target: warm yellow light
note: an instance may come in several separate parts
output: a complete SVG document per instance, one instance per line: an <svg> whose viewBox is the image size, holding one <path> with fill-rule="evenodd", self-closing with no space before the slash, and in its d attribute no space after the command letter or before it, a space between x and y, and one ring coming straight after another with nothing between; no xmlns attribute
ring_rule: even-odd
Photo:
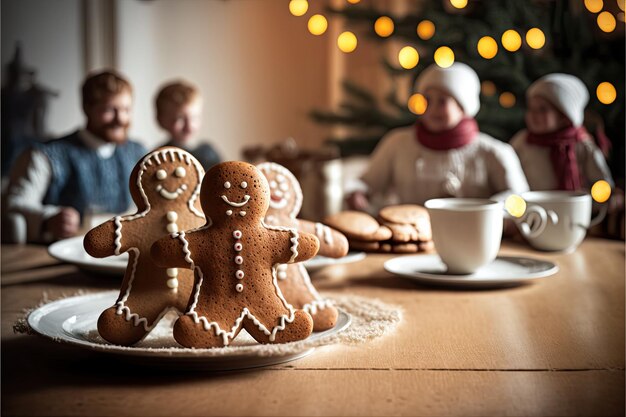
<svg viewBox="0 0 626 417"><path fill-rule="evenodd" d="M360 2L360 0L347 0L348 2L352 4L356 4Z"/></svg>
<svg viewBox="0 0 626 417"><path fill-rule="evenodd" d="M493 96L496 92L496 88L495 84L491 81L483 81L481 84L481 91L484 96Z"/></svg>
<svg viewBox="0 0 626 417"><path fill-rule="evenodd" d="M304 15L307 11L309 6L307 0L291 0L289 4L289 9L291 14L295 16L300 16Z"/></svg>
<svg viewBox="0 0 626 417"><path fill-rule="evenodd" d="M602 82L597 86L596 93L598 99L601 103L609 105L615 101L617 93L615 87L611 83L607 82Z"/></svg>
<svg viewBox="0 0 626 417"><path fill-rule="evenodd" d="M496 40L489 36L484 36L478 41L477 48L478 51L481 56L486 59L491 59L496 56L498 50L498 46Z"/></svg>
<svg viewBox="0 0 626 417"><path fill-rule="evenodd" d="M546 39L544 33L538 28L532 28L526 32L526 41L529 46L533 49L538 49L542 48L545 44Z"/></svg>
<svg viewBox="0 0 626 417"><path fill-rule="evenodd" d="M626 11L625 9L626 5L626 1L624 0L617 0L617 4L619 8L623 11Z"/></svg>
<svg viewBox="0 0 626 417"><path fill-rule="evenodd" d="M511 29L504 32L501 39L503 47L507 50L511 52L517 51L521 47L522 41L521 37L517 31Z"/></svg>
<svg viewBox="0 0 626 417"><path fill-rule="evenodd" d="M499 102L502 107L506 108L510 108L514 106L516 102L516 99L514 95L510 92L503 92L499 97Z"/></svg>
<svg viewBox="0 0 626 417"><path fill-rule="evenodd" d="M604 11L598 15L597 19L597 23L600 29L604 32L612 32L616 27L616 20L614 16L608 11Z"/></svg>
<svg viewBox="0 0 626 417"><path fill-rule="evenodd" d="M390 17L386 16L381 16L375 21L374 28L376 33L381 37L389 37L393 33L394 29L394 22Z"/></svg>
<svg viewBox="0 0 626 417"><path fill-rule="evenodd" d="M456 8L459 9L465 8L467 6L468 2L468 0L450 0L451 5Z"/></svg>
<svg viewBox="0 0 626 417"><path fill-rule="evenodd" d="M592 185L591 192L592 198L599 203L603 203L607 201L610 197L611 193L611 187L607 181L603 180L599 180Z"/></svg>
<svg viewBox="0 0 626 417"><path fill-rule="evenodd" d="M428 20L423 20L418 24L417 29L417 33L419 37L423 40L428 40L432 38L434 36L435 32L435 26L433 22Z"/></svg>
<svg viewBox="0 0 626 417"><path fill-rule="evenodd" d="M508 197L505 201L505 208L508 213L512 216L518 218L522 217L526 210L526 202L521 196L513 194Z"/></svg>
<svg viewBox="0 0 626 417"><path fill-rule="evenodd" d="M603 0L584 0L584 4L588 11L592 13L596 13L600 12L603 8Z"/></svg>
<svg viewBox="0 0 626 417"><path fill-rule="evenodd" d="M446 46L442 46L437 49L434 54L434 60L436 64L442 68L447 68L451 66L454 62L455 58L454 53L450 48Z"/></svg>
<svg viewBox="0 0 626 417"><path fill-rule="evenodd" d="M347 53L353 52L357 46L357 38L353 32L345 31L338 36L337 43L338 46L341 51Z"/></svg>
<svg viewBox="0 0 626 417"><path fill-rule="evenodd" d="M401 66L405 69L412 69L418 64L419 60L419 55L416 49L410 46L404 46L400 51L398 55L398 59Z"/></svg>
<svg viewBox="0 0 626 417"><path fill-rule="evenodd" d="M426 111L427 105L427 101L425 97L421 94L418 93L411 96L408 101L408 107L411 112L417 115L422 115Z"/></svg>
<svg viewBox="0 0 626 417"><path fill-rule="evenodd" d="M308 24L308 29L310 33L317 36L321 35L326 32L328 25L327 19L323 15L315 14L309 19Z"/></svg>

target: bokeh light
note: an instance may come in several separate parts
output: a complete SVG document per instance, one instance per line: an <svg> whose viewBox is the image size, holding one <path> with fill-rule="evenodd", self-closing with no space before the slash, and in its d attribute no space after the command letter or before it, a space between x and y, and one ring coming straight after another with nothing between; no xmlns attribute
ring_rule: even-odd
<svg viewBox="0 0 626 417"><path fill-rule="evenodd" d="M516 102L516 99L513 93L509 92L502 92L499 97L499 101L500 105L504 108L510 108L514 106Z"/></svg>
<svg viewBox="0 0 626 417"><path fill-rule="evenodd" d="M478 52L480 56L486 59L491 59L496 56L498 49L497 43L494 38L488 36L484 36L478 41L477 48Z"/></svg>
<svg viewBox="0 0 626 417"><path fill-rule="evenodd" d="M347 0L348 2L352 4L356 4L360 2L360 0Z"/></svg>
<svg viewBox="0 0 626 417"><path fill-rule="evenodd" d="M357 38L355 34L349 31L345 31L338 36L337 40L337 44L340 50L345 53L349 53L355 50L357 46Z"/></svg>
<svg viewBox="0 0 626 417"><path fill-rule="evenodd" d="M308 29L310 33L317 36L321 35L327 31L328 25L327 19L323 15L315 14L309 19L308 24Z"/></svg>
<svg viewBox="0 0 626 417"><path fill-rule="evenodd" d="M626 11L625 9L626 5L626 0L617 0L617 4L619 8L623 11Z"/></svg>
<svg viewBox="0 0 626 417"><path fill-rule="evenodd" d="M609 82L602 82L597 86L596 93L598 99L601 103L609 105L615 101L617 95L615 87Z"/></svg>
<svg viewBox="0 0 626 417"><path fill-rule="evenodd" d="M614 16L608 11L604 11L598 15L597 19L597 23L600 29L604 32L608 33L614 31L616 27L616 20Z"/></svg>
<svg viewBox="0 0 626 417"><path fill-rule="evenodd" d="M308 10L309 5L307 0L291 0L289 3L289 10L292 15L297 16L301 16L305 14Z"/></svg>
<svg viewBox="0 0 626 417"><path fill-rule="evenodd" d="M467 6L468 2L468 0L450 0L451 5L456 8L459 9L465 8Z"/></svg>
<svg viewBox="0 0 626 417"><path fill-rule="evenodd" d="M588 11L592 13L596 13L600 12L603 8L603 0L584 0L584 4Z"/></svg>
<svg viewBox="0 0 626 417"><path fill-rule="evenodd" d="M437 65L442 68L448 68L454 63L455 59L454 52L450 48L446 46L442 46L437 49L434 54L434 60Z"/></svg>
<svg viewBox="0 0 626 417"><path fill-rule="evenodd" d="M491 81L483 81L481 84L481 93L485 96L491 96L495 95L496 91L496 85Z"/></svg>
<svg viewBox="0 0 626 417"><path fill-rule="evenodd" d="M419 60L419 55L416 49L410 46L404 46L400 51L398 55L398 59L401 66L405 69L412 69L418 64Z"/></svg>
<svg viewBox="0 0 626 417"><path fill-rule="evenodd" d="M433 22L429 20L423 20L418 24L417 29L417 35L423 40L428 40L432 38L434 36L435 32L435 26Z"/></svg>
<svg viewBox="0 0 626 417"><path fill-rule="evenodd" d="M427 100L422 94L416 93L411 96L408 101L408 107L411 112L417 115L422 115L426 111L427 105Z"/></svg>
<svg viewBox="0 0 626 417"><path fill-rule="evenodd" d="M592 198L599 203L603 203L607 201L610 197L611 193L611 186L607 181L603 180L599 180L592 185L591 192Z"/></svg>
<svg viewBox="0 0 626 417"><path fill-rule="evenodd" d="M518 195L512 194L505 200L505 208L508 213L515 218L519 218L523 216L526 210L526 206L527 206L525 201L522 197Z"/></svg>
<svg viewBox="0 0 626 417"><path fill-rule="evenodd" d="M522 41L521 37L517 31L511 29L504 32L501 39L502 44L505 49L511 52L517 51L521 47Z"/></svg>
<svg viewBox="0 0 626 417"><path fill-rule="evenodd" d="M386 16L381 16L375 21L374 28L376 33L381 37L389 37L393 33L394 29L394 22L390 17Z"/></svg>
<svg viewBox="0 0 626 417"><path fill-rule="evenodd" d="M542 48L545 44L546 39L544 33L538 28L532 28L526 32L526 41L530 48L534 49L538 49Z"/></svg>

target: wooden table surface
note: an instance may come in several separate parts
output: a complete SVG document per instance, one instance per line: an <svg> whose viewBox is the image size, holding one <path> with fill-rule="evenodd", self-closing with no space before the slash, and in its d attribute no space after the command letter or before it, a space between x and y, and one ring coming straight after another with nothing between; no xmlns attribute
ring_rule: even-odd
<svg viewBox="0 0 626 417"><path fill-rule="evenodd" d="M372 255L357 263L327 267L312 275L315 284L325 294L359 294L402 306L405 317L396 332L366 344L351 346L336 345L317 349L311 356L289 363L256 370L218 373L167 371L136 366L115 357L64 346L39 337L13 333L12 326L25 308L32 307L45 298L54 299L84 289L90 291L115 289L119 279L96 276L50 258L42 246L2 246L2 415L151 415L155 416L222 415L624 415L625 243L589 238L572 254L538 253L517 242L505 242L500 254L532 256L557 262L561 272L535 284L496 290L454 290L421 286L383 271L383 263L392 256Z"/></svg>

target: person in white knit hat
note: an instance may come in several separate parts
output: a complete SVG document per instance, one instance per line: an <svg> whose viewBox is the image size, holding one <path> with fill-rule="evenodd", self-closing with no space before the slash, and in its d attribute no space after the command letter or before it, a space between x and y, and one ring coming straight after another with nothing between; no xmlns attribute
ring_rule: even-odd
<svg viewBox="0 0 626 417"><path fill-rule="evenodd" d="M397 203L406 204L422 204L428 199L442 197L463 197L486 198L498 193L512 192L521 193L529 189L517 156L511 146L479 131L474 117L479 111L480 81L475 71L465 64L458 62L445 69L432 65L423 71L417 79L415 91L425 96L427 103L427 108L416 124L391 131L381 141L372 154L368 168L347 198L349 208L374 212L375 208L370 203L371 199L392 193ZM384 204L392 201L387 198Z"/></svg>
<svg viewBox="0 0 626 417"><path fill-rule="evenodd" d="M536 190L589 190L596 181L603 179L613 186L613 181L604 156L610 148L610 143L601 130L597 133L598 145L583 126L585 108L589 99L588 90L582 81L573 75L558 73L553 73L540 78L527 89L526 129L517 133L510 142L518 154L531 189Z"/></svg>

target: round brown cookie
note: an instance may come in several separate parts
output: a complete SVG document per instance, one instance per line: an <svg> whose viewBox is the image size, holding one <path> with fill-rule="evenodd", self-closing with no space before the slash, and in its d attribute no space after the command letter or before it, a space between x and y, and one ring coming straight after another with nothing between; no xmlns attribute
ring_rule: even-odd
<svg viewBox="0 0 626 417"><path fill-rule="evenodd" d="M150 257L150 249L153 242L162 237L179 230L195 228L205 223L205 217L199 207L200 184L205 172L198 161L189 153L176 147L162 147L150 153L137 163L130 177L130 192L138 210L136 214L116 217L88 232L84 239L85 250L92 256L100 258L129 252L129 261L116 304L103 312L98 319L98 331L103 338L112 343L122 345L132 345L146 336L169 309L176 309L181 313L185 311L193 286L193 273L187 269L179 269L167 264L157 266Z"/></svg>
<svg viewBox="0 0 626 417"><path fill-rule="evenodd" d="M422 206L411 204L406 204L404 205L393 205L382 208L379 212L379 217L383 222L387 222L399 224L410 224L415 226L419 235L419 240L428 240L432 239L432 235L429 217L427 210Z"/></svg>
<svg viewBox="0 0 626 417"><path fill-rule="evenodd" d="M359 251L375 251L379 250L380 246L380 241L365 241L350 239L349 244L351 249Z"/></svg>
<svg viewBox="0 0 626 417"><path fill-rule="evenodd" d="M182 346L204 348L228 345L243 327L253 338L262 343L275 343L302 340L311 334L313 327L311 316L303 310L295 310L284 298L277 284L276 265L303 261L315 256L320 243L316 237L293 228L264 225L263 220L269 207L270 193L267 178L255 167L247 163L230 161L219 164L209 170L202 183L201 198L202 207L212 222L201 228L160 239L152 245L152 259L158 264L192 268L195 272L195 284L185 315L179 317L174 326L174 337Z"/></svg>
<svg viewBox="0 0 626 417"><path fill-rule="evenodd" d="M349 240L354 239L364 241L371 241L380 240L375 237L375 235L381 227L375 218L366 213L357 211L344 211L325 217L323 222L327 225L339 231L347 236Z"/></svg>
<svg viewBox="0 0 626 417"><path fill-rule="evenodd" d="M419 245L415 243L399 243L397 244L392 244L391 252L395 253L417 253L419 250Z"/></svg>
<svg viewBox="0 0 626 417"><path fill-rule="evenodd" d="M415 241L418 239L418 232L414 225L408 224L399 224L387 222L382 224L389 228L392 232L391 241L401 243Z"/></svg>
<svg viewBox="0 0 626 417"><path fill-rule="evenodd" d="M314 223L296 218L301 208L303 197L300 185L294 175L284 167L278 164L270 162L266 162L256 166L267 178L270 188L270 195L269 208L265 217L266 224L273 226L295 227L300 231L308 232L316 235L320 242L319 254L335 258L345 256L348 251L348 241L344 235L320 223ZM322 298L312 284L307 271L301 264L282 264L277 266L278 285L286 300L295 308L304 310L311 314L314 324L314 331L322 331L334 327L338 316L338 312L332 303Z"/></svg>
<svg viewBox="0 0 626 417"><path fill-rule="evenodd" d="M426 242L419 242L418 245L420 252L434 252L435 250L434 242L433 241L430 241Z"/></svg>
<svg viewBox="0 0 626 417"><path fill-rule="evenodd" d="M372 236L372 239L379 241L390 240L393 234L391 230L391 229L386 226L380 226Z"/></svg>

